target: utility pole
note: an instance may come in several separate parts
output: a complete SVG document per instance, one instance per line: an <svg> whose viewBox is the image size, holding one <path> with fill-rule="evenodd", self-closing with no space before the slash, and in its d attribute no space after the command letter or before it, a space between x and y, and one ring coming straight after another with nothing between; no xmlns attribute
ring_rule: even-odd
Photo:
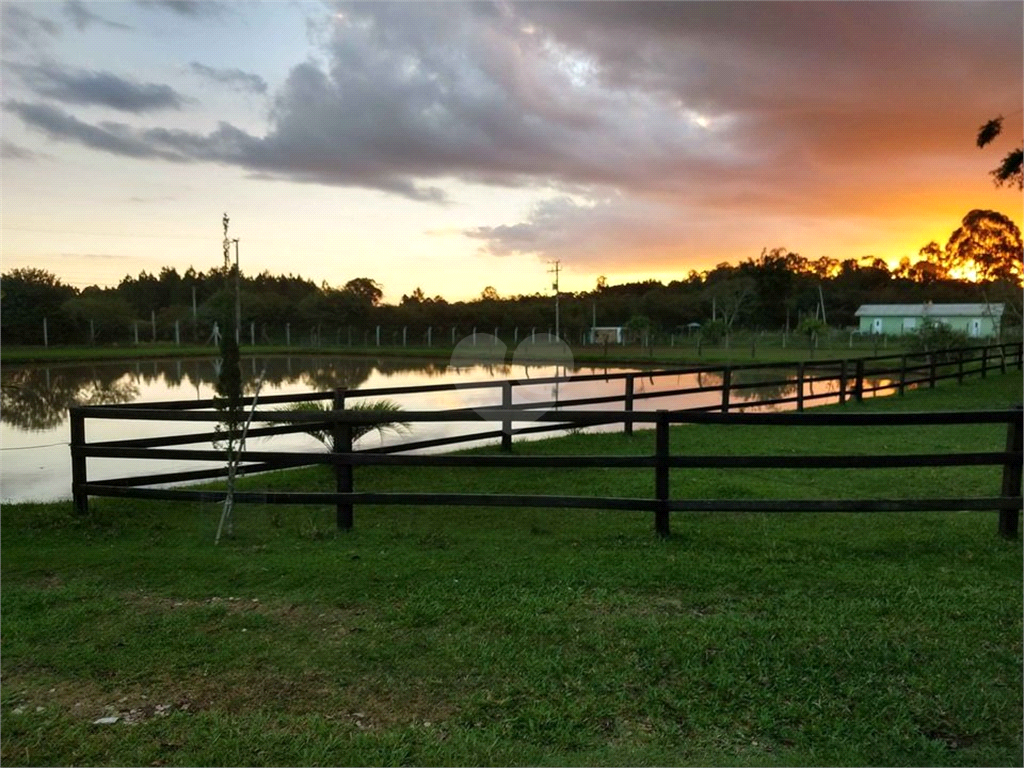
<svg viewBox="0 0 1024 768"><path fill-rule="evenodd" d="M553 289L555 293L555 334L556 338L560 338L560 325L559 302L559 283L560 259L553 262L548 262L554 265L547 273L554 273Z"/></svg>
<svg viewBox="0 0 1024 768"><path fill-rule="evenodd" d="M229 217L225 212L222 221L224 232L223 248L224 266L226 271L230 266L230 248L231 242L235 242L235 330L236 344L240 343L240 293L239 276L240 272L239 267L239 238L230 239L228 235Z"/></svg>
<svg viewBox="0 0 1024 768"><path fill-rule="evenodd" d="M239 255L239 239L234 237L233 241L235 245L235 326L236 344L240 344L240 278Z"/></svg>

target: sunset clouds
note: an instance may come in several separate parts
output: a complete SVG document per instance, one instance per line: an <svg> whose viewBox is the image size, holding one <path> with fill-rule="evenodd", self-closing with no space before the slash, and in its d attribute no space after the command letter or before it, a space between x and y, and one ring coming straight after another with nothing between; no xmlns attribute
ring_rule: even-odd
<svg viewBox="0 0 1024 768"><path fill-rule="evenodd" d="M300 6L310 46L290 53L271 37L235 34L274 53L264 65L251 55L201 55L184 43L215 14L242 28L258 7L191 3L3 6L4 40L13 39L16 58L5 60L4 127L12 156L29 165L35 152L59 155L61 146L148 162L150 175L169 165L236 170L239 184L259 184L263 201L292 191L310 185L412 204L413 221L456 218L452 258L472 248L480 258L562 259L579 274L678 274L757 254L762 247L783 244L814 257L822 248L839 257L859 248L898 259L911 237L957 219L974 206L1000 207L1019 222L1020 196L992 190L985 171L999 160L973 147L974 131L988 118L1004 113L1011 139L1021 132L1022 6L1018 3L547 2L543 3L379 3ZM67 39L87 32L130 38L171 22L181 41L135 67L89 62L88 49ZM498 221L479 204L504 190L531 201L514 217ZM194 86L201 81L224 92L212 98ZM31 38L41 44L42 56L20 44Z"/></svg>

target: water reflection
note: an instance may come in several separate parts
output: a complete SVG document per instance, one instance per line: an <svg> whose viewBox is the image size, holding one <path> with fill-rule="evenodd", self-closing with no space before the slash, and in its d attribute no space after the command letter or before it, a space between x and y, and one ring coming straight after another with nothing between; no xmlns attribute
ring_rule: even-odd
<svg viewBox="0 0 1024 768"><path fill-rule="evenodd" d="M732 371L731 376L732 385L743 388L737 393L743 400L765 401L785 398L794 396L796 392L796 381L794 373L776 369L759 370L753 369L740 369ZM720 376L717 384L721 383Z"/></svg>
<svg viewBox="0 0 1024 768"><path fill-rule="evenodd" d="M0 421L22 430L35 432L48 430L58 426L66 419L69 407L83 405L128 403L139 396L139 386L123 373L109 371L102 367L79 371L27 368L4 370L0 382Z"/></svg>
<svg viewBox="0 0 1024 768"><path fill-rule="evenodd" d="M107 362L90 364L4 366L0 373L0 439L4 459L0 467L0 499L16 501L68 498L70 491L67 414L69 406L213 398L218 374L215 358ZM245 389L251 393L262 372L264 379L262 394L286 394L343 388L351 391L441 383L455 384L454 388L438 392L397 395L390 397L407 410L498 406L502 397L500 389L460 386L484 381L515 380L513 404L523 405L625 395L625 381L614 378L580 381L572 376L597 374L606 377L627 371L615 368L579 368L574 371L551 365L524 365L493 362L456 366L441 362L318 356L243 357L242 370ZM656 376L630 368L639 375L634 378L635 410L713 407L721 404L722 375L710 372ZM779 410L796 407L792 403L768 405L762 403L795 395L795 371L732 370L732 384L744 387L731 393L733 407L743 410ZM187 423L175 424L92 420L87 425L87 438L93 441L191 430ZM416 423L412 440L427 440L480 431L480 424ZM128 469L121 460L89 459L91 479L145 473L144 459ZM805 382L805 396L821 393L826 396L813 404L838 401L837 381ZM662 397L657 394L697 387L708 387L708 392ZM619 400L584 407L615 410L623 407ZM275 445L274 450L309 450L317 446ZM556 372L568 378L536 384L535 380L555 376ZM165 471L196 468L184 465L150 470Z"/></svg>

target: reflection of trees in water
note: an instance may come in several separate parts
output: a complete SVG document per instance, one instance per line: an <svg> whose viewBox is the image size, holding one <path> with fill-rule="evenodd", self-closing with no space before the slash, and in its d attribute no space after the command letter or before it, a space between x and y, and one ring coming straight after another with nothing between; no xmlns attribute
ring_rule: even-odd
<svg viewBox="0 0 1024 768"><path fill-rule="evenodd" d="M140 385L195 388L197 398L201 386L212 390L218 379L217 361L213 358L103 362L95 365L5 366L0 377L0 418L5 423L23 430L45 430L57 427L66 419L68 408L77 405L116 404L131 402L139 397ZM448 367L444 364L347 358L274 356L242 358L243 384L247 392L251 392L261 372L265 371L264 382L272 388L290 384L302 384L317 390L340 388L354 389L366 381L375 369L390 373L413 371L430 376L443 375Z"/></svg>
<svg viewBox="0 0 1024 768"><path fill-rule="evenodd" d="M753 369L732 370L731 377L732 386L744 386L737 395L747 400L762 401L792 397L796 395L796 383L791 372L778 369L757 370Z"/></svg>
<svg viewBox="0 0 1024 768"><path fill-rule="evenodd" d="M122 373L119 377L105 370L100 376L100 368L91 372L84 368L51 370L46 368L25 368L5 369L0 384L0 421L26 431L40 431L55 428L65 420L69 407L80 405L115 404L130 402L138 397L139 391L138 385ZM83 372L89 378L82 378Z"/></svg>

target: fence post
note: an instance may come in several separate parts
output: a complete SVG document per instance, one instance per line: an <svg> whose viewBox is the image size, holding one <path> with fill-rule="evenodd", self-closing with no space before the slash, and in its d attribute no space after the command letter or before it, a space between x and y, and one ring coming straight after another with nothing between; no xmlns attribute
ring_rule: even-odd
<svg viewBox="0 0 1024 768"><path fill-rule="evenodd" d="M1007 370L1005 349L1001 344L999 348L1000 356L1000 370L1001 374L1006 374Z"/></svg>
<svg viewBox="0 0 1024 768"><path fill-rule="evenodd" d="M804 378L805 372L803 363L798 363L797 368L797 411L804 411Z"/></svg>
<svg viewBox="0 0 1024 768"><path fill-rule="evenodd" d="M898 393L901 396L905 394L907 371L907 355L905 354L901 356L901 363Z"/></svg>
<svg viewBox="0 0 1024 768"><path fill-rule="evenodd" d="M855 380L854 391L856 402L863 402L864 384L864 366L863 359L858 359L856 362Z"/></svg>
<svg viewBox="0 0 1024 768"><path fill-rule="evenodd" d="M83 487L87 481L87 462L83 453L85 448L85 424L84 415L80 408L74 407L69 409L70 425L70 446L72 458L72 490L74 507L76 512L83 515L88 513L88 496Z"/></svg>
<svg viewBox="0 0 1024 768"><path fill-rule="evenodd" d="M1020 496L1022 491L1022 466L1020 458L1011 458L1003 465L1002 489L1001 496L1006 497L1013 497ZM1008 424L1006 446L1006 452L1018 453L1024 449L1024 413L1021 406L1015 406L1015 419ZM1017 538L1020 513L1020 509L1001 509L999 513L999 533L1003 538Z"/></svg>
<svg viewBox="0 0 1024 768"><path fill-rule="evenodd" d="M627 414L631 414L633 410L634 378L632 375L627 375L625 382L625 386L624 409ZM632 419L627 417L624 423L624 433L631 436L633 432L633 424Z"/></svg>
<svg viewBox="0 0 1024 768"><path fill-rule="evenodd" d="M731 371L731 367L727 366L723 369L722 386L722 404L721 408L723 413L728 413L730 405Z"/></svg>
<svg viewBox="0 0 1024 768"><path fill-rule="evenodd" d="M509 453L512 451L512 423L510 418L502 420L502 427L501 448L502 452ZM506 380L501 382L502 392L502 409L508 411L512 406L512 381Z"/></svg>
<svg viewBox="0 0 1024 768"><path fill-rule="evenodd" d="M43 333L44 347L48 347L48 328L47 319L45 316L43 319Z"/></svg>
<svg viewBox="0 0 1024 768"><path fill-rule="evenodd" d="M1024 370L1024 344L1015 344L1015 350L1017 357L1017 363L1018 371Z"/></svg>
<svg viewBox="0 0 1024 768"><path fill-rule="evenodd" d="M655 470L655 496L658 503L655 515L655 531L659 537L668 537L670 533L669 511L668 507L669 495L669 426L667 409L657 411L655 454L656 461Z"/></svg>
<svg viewBox="0 0 1024 768"><path fill-rule="evenodd" d="M957 376L958 384L963 384L964 366L964 351L961 347L957 352Z"/></svg>
<svg viewBox="0 0 1024 768"><path fill-rule="evenodd" d="M988 360L988 346L982 348L981 375L982 379L987 377Z"/></svg>
<svg viewBox="0 0 1024 768"><path fill-rule="evenodd" d="M928 359L929 361L929 388L935 388L936 384L936 359L934 353L929 353Z"/></svg>
<svg viewBox="0 0 1024 768"><path fill-rule="evenodd" d="M332 424L332 452L336 454L352 454L352 425L335 420ZM336 485L336 493L353 493L353 467L351 463L335 465ZM353 526L353 508L351 502L337 502L336 509L336 524L338 529L346 531L351 530ZM339 411L344 411L345 391L337 388L334 393L333 408L336 416Z"/></svg>
<svg viewBox="0 0 1024 768"><path fill-rule="evenodd" d="M847 360L842 360L841 364L839 380L839 404L845 404L847 397L847 377L846 372Z"/></svg>

